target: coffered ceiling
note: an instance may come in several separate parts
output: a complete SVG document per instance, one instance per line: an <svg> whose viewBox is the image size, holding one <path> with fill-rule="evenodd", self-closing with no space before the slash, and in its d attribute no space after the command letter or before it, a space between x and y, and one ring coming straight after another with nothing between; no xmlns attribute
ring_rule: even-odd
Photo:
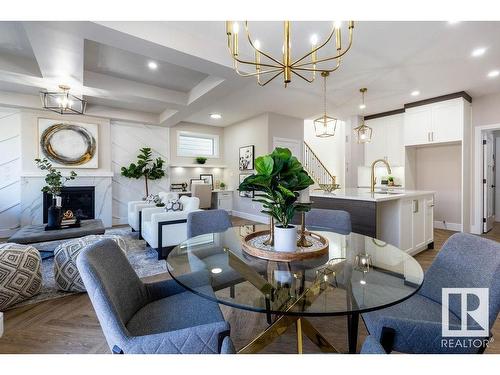
<svg viewBox="0 0 500 375"><path fill-rule="evenodd" d="M322 111L322 80L309 84L297 78L285 89L279 77L266 87L259 87L252 78L241 78L234 73L226 45L224 21L208 22L0 22L0 104L40 108L37 92L46 89L54 90L60 84L70 84L73 93L82 95L89 101L87 114L169 126L184 121L223 126L269 111L302 118L312 118ZM475 97L500 91L500 79L486 77L489 71L500 68L500 48L496 39L500 32L500 22L356 22L353 47L343 61L341 68L328 79L328 107L331 114L345 118L359 113L359 88L368 87L366 115L399 108L405 103L463 90ZM308 50L310 35L325 36L331 24L327 22L292 22L292 49L297 56ZM261 41L262 47L276 55L280 53L282 26L280 22L250 22L251 33ZM242 39L240 43L242 56L251 57L251 52ZM472 57L471 53L477 47L487 48L483 56ZM209 113L222 113L222 120L210 120ZM414 90L420 91L418 98L409 95Z"/></svg>

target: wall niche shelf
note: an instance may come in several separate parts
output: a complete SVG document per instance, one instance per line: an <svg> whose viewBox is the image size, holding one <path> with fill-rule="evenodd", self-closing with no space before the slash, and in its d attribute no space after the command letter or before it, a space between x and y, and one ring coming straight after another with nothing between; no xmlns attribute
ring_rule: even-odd
<svg viewBox="0 0 500 375"><path fill-rule="evenodd" d="M225 165L221 165L203 164L173 164L168 166L171 168L181 167L184 168L209 168L207 169L214 168L221 168L219 169L227 168L227 166Z"/></svg>

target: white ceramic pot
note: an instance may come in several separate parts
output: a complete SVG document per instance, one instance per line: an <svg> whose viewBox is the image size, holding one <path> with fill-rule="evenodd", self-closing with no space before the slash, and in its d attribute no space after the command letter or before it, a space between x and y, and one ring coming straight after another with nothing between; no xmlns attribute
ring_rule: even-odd
<svg viewBox="0 0 500 375"><path fill-rule="evenodd" d="M296 251L297 235L297 230L295 226L291 225L287 228L280 227L278 224L274 228L274 250L288 252L292 252Z"/></svg>

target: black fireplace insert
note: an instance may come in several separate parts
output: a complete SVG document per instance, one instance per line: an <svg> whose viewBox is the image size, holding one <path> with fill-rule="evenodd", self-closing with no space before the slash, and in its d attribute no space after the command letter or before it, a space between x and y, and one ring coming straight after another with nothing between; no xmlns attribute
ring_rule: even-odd
<svg viewBox="0 0 500 375"><path fill-rule="evenodd" d="M61 192L62 204L62 211L71 210L77 218L82 220L95 219L95 187L91 186L80 186L78 187L64 187ZM47 193L43 193L43 222L47 224L48 218L48 209L52 203L52 195Z"/></svg>

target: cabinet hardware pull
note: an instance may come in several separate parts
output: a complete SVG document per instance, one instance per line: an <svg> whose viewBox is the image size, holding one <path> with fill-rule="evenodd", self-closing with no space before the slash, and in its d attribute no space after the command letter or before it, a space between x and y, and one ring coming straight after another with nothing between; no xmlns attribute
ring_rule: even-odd
<svg viewBox="0 0 500 375"><path fill-rule="evenodd" d="M413 213L418 213L419 209L418 204L418 200L413 200Z"/></svg>

